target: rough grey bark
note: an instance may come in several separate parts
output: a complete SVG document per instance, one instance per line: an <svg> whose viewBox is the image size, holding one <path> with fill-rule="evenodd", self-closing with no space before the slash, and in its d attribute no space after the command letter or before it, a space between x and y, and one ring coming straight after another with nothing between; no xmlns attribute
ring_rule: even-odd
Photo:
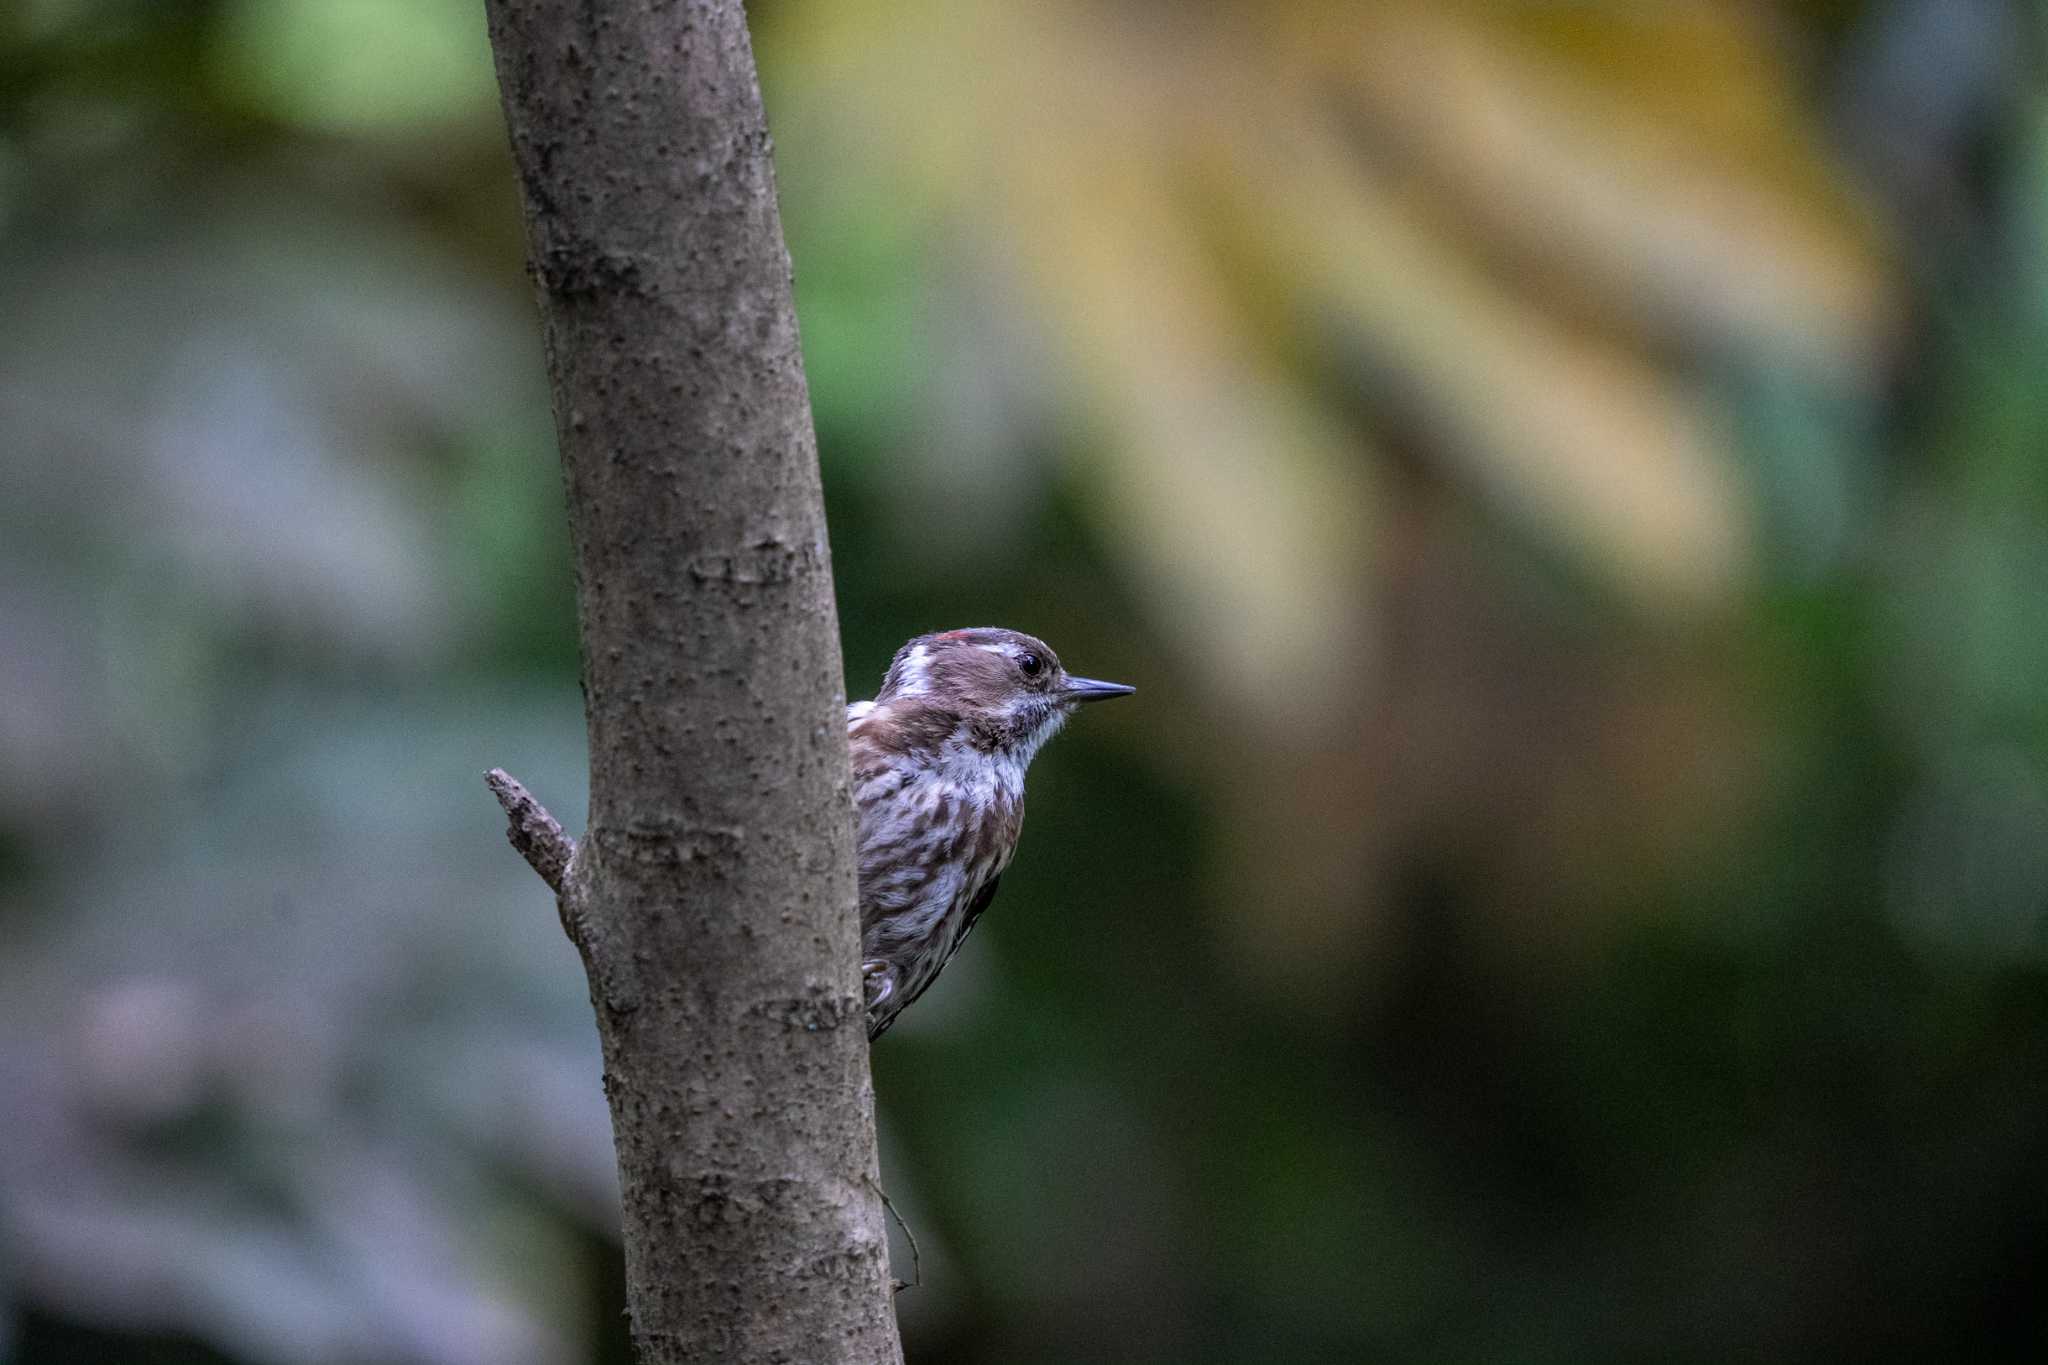
<svg viewBox="0 0 2048 1365"><path fill-rule="evenodd" d="M621 1176L631 1331L643 1361L900 1361L888 1274L858 963L853 825L836 619L813 436L767 138L743 10L738 0L487 0L505 114L524 187L531 261L541 304L575 551L591 766L590 827L578 845L508 776L492 774L518 849L559 891L564 926L583 955L596 1010Z"/></svg>

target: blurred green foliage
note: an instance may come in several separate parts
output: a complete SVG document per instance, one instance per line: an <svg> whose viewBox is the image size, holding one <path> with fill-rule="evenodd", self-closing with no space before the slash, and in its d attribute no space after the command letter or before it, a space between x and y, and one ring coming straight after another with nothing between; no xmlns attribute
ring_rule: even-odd
<svg viewBox="0 0 2048 1365"><path fill-rule="evenodd" d="M753 6L820 437L852 696L919 630L997 622L1045 634L1078 669L1139 684L1137 703L1082 720L1038 761L1026 846L974 947L876 1052L887 1184L922 1242L924 1286L899 1298L910 1358L921 1361L1558 1360L2004 1357L2039 1351L2048 1157L2048 744L2048 11L2023 0L1833 0L1826 4L775 0ZM518 211L478 9L467 0L24 0L0 14L0 1084L0 1346L13 1360L510 1362L621 1359L608 1137L584 992L540 890L505 849L477 773L508 765L575 824L582 783L570 575Z"/></svg>

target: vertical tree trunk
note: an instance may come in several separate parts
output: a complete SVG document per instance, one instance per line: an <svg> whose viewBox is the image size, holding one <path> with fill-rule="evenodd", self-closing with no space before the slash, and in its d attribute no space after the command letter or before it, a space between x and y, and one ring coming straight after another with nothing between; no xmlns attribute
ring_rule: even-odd
<svg viewBox="0 0 2048 1365"><path fill-rule="evenodd" d="M493 774L523 853L558 884L564 924L583 954L596 1011L622 1180L632 1334L644 1361L900 1361L887 1270L858 962L852 816L838 638L813 434L755 68L740 0L487 0L491 39L525 200L575 546L591 766L590 829L575 847L512 781Z"/></svg>

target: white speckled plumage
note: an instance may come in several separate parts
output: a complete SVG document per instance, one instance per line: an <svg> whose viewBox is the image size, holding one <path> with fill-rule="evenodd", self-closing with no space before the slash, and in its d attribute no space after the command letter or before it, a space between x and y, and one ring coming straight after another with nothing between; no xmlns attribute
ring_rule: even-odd
<svg viewBox="0 0 2048 1365"><path fill-rule="evenodd" d="M1025 775L1034 756L1080 702L1121 694L1131 689L1069 677L1043 642L1016 632L985 628L918 637L896 654L877 697L847 707L858 822L859 880L870 1037L878 1035L932 983L971 930L1013 855L1022 821Z"/></svg>

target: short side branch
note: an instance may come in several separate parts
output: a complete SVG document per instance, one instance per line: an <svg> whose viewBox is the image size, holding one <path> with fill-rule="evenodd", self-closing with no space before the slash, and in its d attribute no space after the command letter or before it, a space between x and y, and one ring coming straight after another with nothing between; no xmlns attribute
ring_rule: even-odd
<svg viewBox="0 0 2048 1365"><path fill-rule="evenodd" d="M559 823L521 784L502 769L494 768L485 775L485 780L508 816L508 840L557 896L562 894L565 875L576 846Z"/></svg>

